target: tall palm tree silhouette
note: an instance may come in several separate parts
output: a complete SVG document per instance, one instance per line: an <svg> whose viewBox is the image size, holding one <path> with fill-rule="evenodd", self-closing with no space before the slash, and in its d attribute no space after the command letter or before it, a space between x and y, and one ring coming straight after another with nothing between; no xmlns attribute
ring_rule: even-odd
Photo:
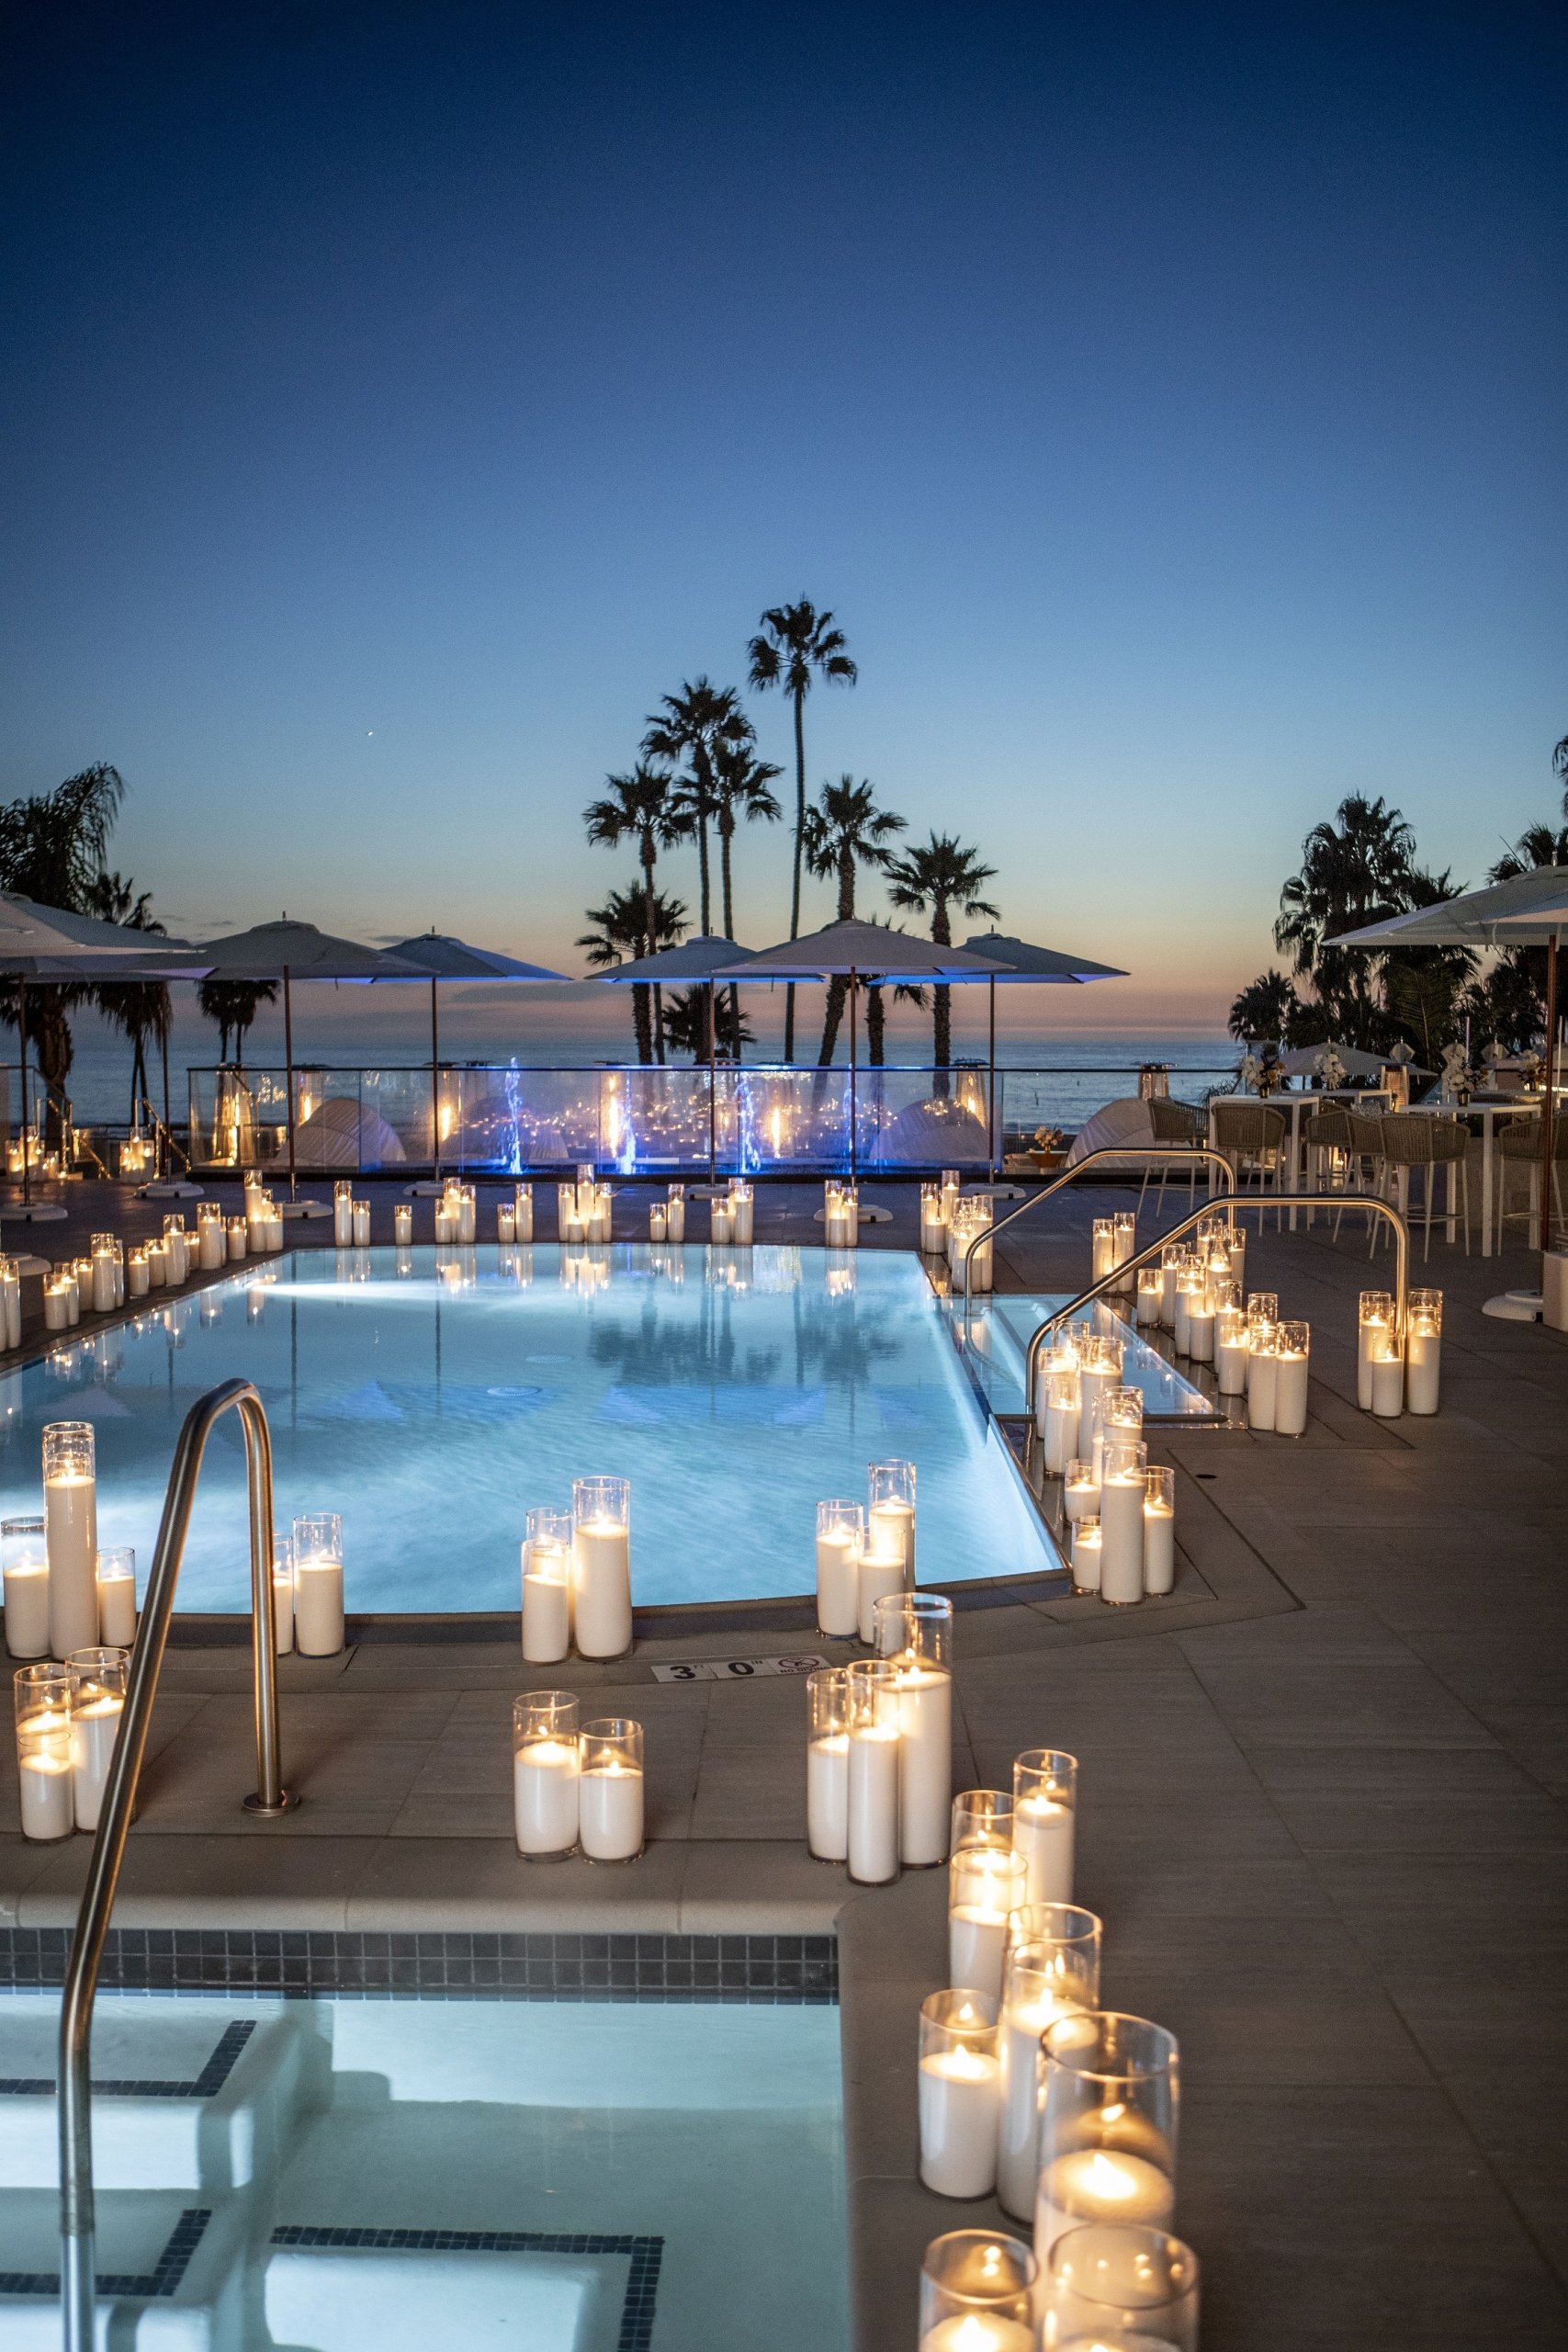
<svg viewBox="0 0 1568 2352"><path fill-rule="evenodd" d="M1341 802L1333 821L1317 824L1303 842L1301 869L1283 885L1274 933L1276 946L1292 952L1295 974L1310 978L1329 1014L1331 1032L1350 1045L1375 1051L1386 1043L1386 1017L1374 994L1380 959L1366 951L1325 945L1334 936L1414 907L1415 839L1401 811L1379 798L1351 794Z"/></svg>
<svg viewBox="0 0 1568 2352"><path fill-rule="evenodd" d="M642 872L645 914L642 952L651 954L655 949L657 892L653 879L658 851L685 838L687 822L676 797L673 780L667 771L639 761L628 775L606 776L608 795L590 804L583 815L589 842L617 848L627 838L636 842ZM662 1038L656 1021L653 1038L658 1059L663 1060Z"/></svg>
<svg viewBox="0 0 1568 2352"><path fill-rule="evenodd" d="M897 906L929 913L931 939L940 945L952 946L951 910L958 907L966 918L997 917L999 910L980 894L996 871L981 862L978 851L962 845L955 835L939 834L933 829L927 842L910 849L889 865L890 896ZM946 1071L951 1060L951 989L936 983L933 987L933 1057L937 1066L936 1092L947 1092Z"/></svg>
<svg viewBox="0 0 1568 2352"><path fill-rule="evenodd" d="M678 694L661 696L660 709L649 715L641 750L648 758L687 768L676 785L675 804L687 834L695 836L699 855L699 928L704 936L712 931L709 840L709 826L719 813L715 767L722 751L754 741L754 732L733 688L716 688L705 674L683 683Z"/></svg>
<svg viewBox="0 0 1568 2352"><path fill-rule="evenodd" d="M655 891L651 900L643 884L635 882L628 889L610 891L604 907L584 910L594 930L579 936L576 944L586 950L589 964L597 968L609 967L677 944L689 927L685 906L678 899ZM649 983L633 981L631 990L635 1037L638 1061L645 1067L654 1063L664 1059L659 989Z"/></svg>
<svg viewBox="0 0 1568 2352"><path fill-rule="evenodd" d="M756 691L780 688L793 705L796 785L790 938L798 937L807 808L803 706L817 676L829 684L854 684L859 668L847 652L847 641L829 610L819 612L804 597L794 604L766 610L761 617L760 630L748 643L749 684ZM786 988L784 1059L793 1061L795 1033L795 985Z"/></svg>
<svg viewBox="0 0 1568 2352"><path fill-rule="evenodd" d="M735 938L732 856L733 842L739 821L777 821L781 814L780 805L770 786L782 772L777 765L756 758L754 732L747 721L744 735L726 736L716 744L713 756L712 797L720 848L722 929L726 938ZM727 1017L733 1059L739 1063L743 1040L738 988L733 983L727 992Z"/></svg>
<svg viewBox="0 0 1568 2352"><path fill-rule="evenodd" d="M875 808L874 785L843 773L836 783L823 784L815 805L806 811L802 834L805 861L810 872L819 878L837 877L837 918L844 922L854 917L857 868L861 864L881 872L890 865L890 837L906 829L906 820L898 814ZM826 1069L831 1064L847 994L847 978L838 974L829 978L818 1066Z"/></svg>

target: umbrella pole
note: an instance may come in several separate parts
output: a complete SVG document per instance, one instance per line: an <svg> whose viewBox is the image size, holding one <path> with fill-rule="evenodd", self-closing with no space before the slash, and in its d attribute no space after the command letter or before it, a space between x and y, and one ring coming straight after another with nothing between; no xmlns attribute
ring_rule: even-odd
<svg viewBox="0 0 1568 2352"><path fill-rule="evenodd" d="M163 1151L167 1154L171 1125L170 1117L170 1089L167 1026L162 1034L162 1064L164 1136L163 1142ZM165 1177L173 1177L172 1159L164 1170Z"/></svg>
<svg viewBox="0 0 1568 2352"><path fill-rule="evenodd" d="M432 1080L433 1126L433 1176L438 1182L440 1175L441 1140L439 1122L439 1073L437 979L433 973L431 982Z"/></svg>
<svg viewBox="0 0 1568 2352"><path fill-rule="evenodd" d="M852 1184L858 1182L857 1062L858 1058L856 1020L857 1000L857 974L852 967L850 976L850 1132Z"/></svg>
<svg viewBox="0 0 1568 2352"><path fill-rule="evenodd" d="M1546 1073L1541 1118L1541 1154L1539 1245L1543 1258L1551 1245L1555 1114L1556 1035L1558 1024L1558 933L1554 930L1547 944L1546 1006Z"/></svg>
<svg viewBox="0 0 1568 2352"><path fill-rule="evenodd" d="M294 1201L296 1190L296 1144L292 1046L290 977L288 966L285 964L283 969L286 1039L286 1100L290 1201Z"/></svg>
<svg viewBox="0 0 1568 2352"><path fill-rule="evenodd" d="M708 985L709 1135L709 1182L716 1181L716 983L710 978Z"/></svg>
<svg viewBox="0 0 1568 2352"><path fill-rule="evenodd" d="M22 1119L23 1205L30 1204L30 1170L26 982L18 977L18 1029L20 1044L21 1112Z"/></svg>
<svg viewBox="0 0 1568 2352"><path fill-rule="evenodd" d="M993 974L988 979L988 1063L987 1114L988 1145L991 1176L995 1179L998 1173L996 1142L996 981Z"/></svg>

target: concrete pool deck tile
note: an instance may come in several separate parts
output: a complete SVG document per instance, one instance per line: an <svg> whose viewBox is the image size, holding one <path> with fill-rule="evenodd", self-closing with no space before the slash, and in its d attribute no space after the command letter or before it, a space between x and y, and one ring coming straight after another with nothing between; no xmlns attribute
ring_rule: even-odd
<svg viewBox="0 0 1568 2352"><path fill-rule="evenodd" d="M847 2199L851 2261L852 2338L857 2352L908 2352L917 2342L920 2270L926 2247L933 2238L958 2230L985 2229L1028 2236L1028 2230L1004 2217L993 2198L960 2202L933 2195L912 2174L896 2177L865 2177L849 2181Z"/></svg>
<svg viewBox="0 0 1568 2352"><path fill-rule="evenodd" d="M1420 1853L1553 1850L1568 1838L1568 1812L1499 1748L1438 1750L1361 1747L1329 1748L1259 1748L1250 1760L1277 1811L1304 1851Z"/></svg>
<svg viewBox="0 0 1568 2352"><path fill-rule="evenodd" d="M1341 1850L1314 1854L1311 1868L1325 1899L1352 1927L1363 1948L1375 1954L1385 1934L1403 1939L1415 1928L1438 1949L1456 1933L1456 1921L1495 1919L1515 1951L1553 1949L1568 1931L1568 1835L1560 1846L1519 1854L1495 1850L1399 1852Z"/></svg>
<svg viewBox="0 0 1568 2352"><path fill-rule="evenodd" d="M1493 1744L1483 1724L1417 1660L1363 1663L1284 1657L1271 1662L1251 1657L1229 1665L1196 1658L1193 1668L1214 1707L1246 1750L1267 1747L1404 1746L1431 1748L1487 1747Z"/></svg>
<svg viewBox="0 0 1568 2352"><path fill-rule="evenodd" d="M1517 1705L1510 1703L1483 1711L1483 1718L1501 1747L1538 1783L1562 1802L1568 1802L1568 1705Z"/></svg>
<svg viewBox="0 0 1568 2352"><path fill-rule="evenodd" d="M842 1867L813 1860L800 1842L774 1843L755 1839L722 1840L687 1840L680 1890L680 1933L823 1934L832 1932L846 1901L856 1894Z"/></svg>
<svg viewBox="0 0 1568 2352"><path fill-rule="evenodd" d="M378 1842L348 1900L346 1926L350 1930L398 1930L412 1921L434 1928L484 1932L600 1933L619 1932L674 1933L677 1929L679 1891L685 1849L682 1840L649 1844L638 1862L623 1866L594 1866L580 1857L556 1863L524 1861L511 1840L401 1838Z"/></svg>
<svg viewBox="0 0 1568 2352"><path fill-rule="evenodd" d="M1560 2063L1500 2067L1489 2061L1473 2069L1451 2069L1445 2077L1445 2091L1485 2153L1490 2165L1560 2281L1568 2287L1568 2150L1562 2129L1563 2105L1568 2097L1568 2073Z"/></svg>
<svg viewBox="0 0 1568 2352"><path fill-rule="evenodd" d="M1533 1616L1530 1625L1490 1623L1460 1631L1416 1630L1404 1636L1409 1648L1461 1702L1481 1713L1491 1706L1517 1704L1552 1705L1568 1702L1568 1638L1543 1645L1539 1623Z"/></svg>
<svg viewBox="0 0 1568 2352"><path fill-rule="evenodd" d="M0 1928L20 1924L19 1906L23 1895L43 1874L62 1849L25 1838L17 1833L0 1834Z"/></svg>
<svg viewBox="0 0 1568 2352"><path fill-rule="evenodd" d="M1389 1661L1409 1665L1411 1649L1366 1605L1352 1600L1337 1605L1323 1605L1309 1611L1297 1608L1283 1616L1233 1621L1184 1633L1178 1639L1183 1656L1198 1672L1207 1664L1222 1667L1242 1661L1320 1660L1334 1664Z"/></svg>
<svg viewBox="0 0 1568 2352"><path fill-rule="evenodd" d="M128 1842L112 1919L119 1927L273 1928L338 1929L345 1927L347 1896L373 1849L371 1840L357 1838L321 1837L266 1842L231 1835L157 1835L140 1826ZM92 1841L79 1837L57 1850L50 1868L21 1894L18 1924L26 1927L71 1928L75 1922Z"/></svg>
<svg viewBox="0 0 1568 2352"><path fill-rule="evenodd" d="M797 1772L790 1772L775 1750L746 1747L719 1750L704 1748L699 1785L688 1807L689 1835L694 1839L804 1840L807 1827L804 1742Z"/></svg>

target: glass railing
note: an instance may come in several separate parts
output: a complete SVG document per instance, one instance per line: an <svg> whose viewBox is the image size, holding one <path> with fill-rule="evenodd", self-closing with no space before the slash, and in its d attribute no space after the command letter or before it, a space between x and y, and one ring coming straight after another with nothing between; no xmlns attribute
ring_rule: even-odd
<svg viewBox="0 0 1568 2352"><path fill-rule="evenodd" d="M954 1166L972 1171L1030 1146L1041 1127L1074 1128L1104 1102L1137 1092L1137 1066L997 1069L992 1119L987 1119L987 1074L984 1067L859 1069L797 1067L690 1068L536 1068L513 1065L443 1066L434 1102L429 1068L303 1068L295 1072L296 1162L300 1170L375 1173L431 1166L438 1124L443 1168L500 1174L550 1170L592 1161L601 1170L678 1176L707 1169L761 1174L843 1170L850 1165L852 1120L856 1164L866 1173ZM287 1078L281 1068L229 1068L189 1071L189 1150L194 1166L212 1170L288 1163ZM1170 1088L1192 1100L1233 1077L1227 1068L1174 1069Z"/></svg>

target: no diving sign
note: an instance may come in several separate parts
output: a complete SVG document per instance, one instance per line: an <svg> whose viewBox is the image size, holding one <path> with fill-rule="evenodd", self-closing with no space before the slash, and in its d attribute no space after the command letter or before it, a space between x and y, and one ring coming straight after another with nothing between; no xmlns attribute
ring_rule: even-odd
<svg viewBox="0 0 1568 2352"><path fill-rule="evenodd" d="M696 1661L657 1666L651 1669L655 1679L663 1683L716 1680L744 1680L781 1676L802 1676L827 1666L830 1662L816 1653Z"/></svg>

